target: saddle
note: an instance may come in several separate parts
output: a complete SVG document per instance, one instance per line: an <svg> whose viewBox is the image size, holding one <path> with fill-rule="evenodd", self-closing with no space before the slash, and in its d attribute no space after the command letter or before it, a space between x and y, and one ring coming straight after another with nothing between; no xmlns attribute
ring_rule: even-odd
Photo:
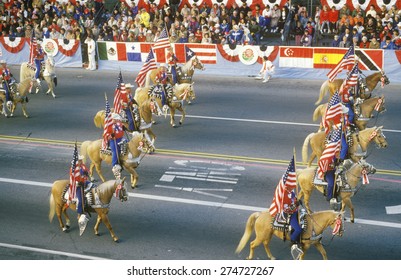
<svg viewBox="0 0 401 280"><path fill-rule="evenodd" d="M272 223L272 228L279 231L286 232L291 232L292 230L291 226L290 225L290 215L288 215L284 213L279 213L273 218ZM306 231L307 227L307 221L306 216L307 212L304 208L300 208L298 212L299 218L299 224L303 231Z"/></svg>
<svg viewBox="0 0 401 280"><path fill-rule="evenodd" d="M99 198L97 191L97 185L91 182L90 182L86 188L84 190L84 212L90 213L91 208L103 208L108 207L108 205L106 206L102 204ZM68 192L70 185L71 184L67 184L62 193L62 201L65 203L71 203L75 204L77 202L75 201L70 201Z"/></svg>
<svg viewBox="0 0 401 280"><path fill-rule="evenodd" d="M120 147L120 151L119 156L123 156L127 155L128 147L128 143L126 139L124 139L118 144ZM108 144L106 149L100 148L100 153L111 156L112 154L112 152L109 143Z"/></svg>

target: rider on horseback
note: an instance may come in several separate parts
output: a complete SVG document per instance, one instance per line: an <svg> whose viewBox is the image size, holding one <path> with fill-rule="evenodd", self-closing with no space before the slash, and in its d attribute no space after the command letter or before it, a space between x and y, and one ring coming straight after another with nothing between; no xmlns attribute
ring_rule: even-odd
<svg viewBox="0 0 401 280"><path fill-rule="evenodd" d="M35 72L35 78L39 85L40 85L40 78L39 80L41 69L41 65L44 60L45 53L44 52L39 42L38 41L36 49L34 52L34 61L36 69Z"/></svg>
<svg viewBox="0 0 401 280"><path fill-rule="evenodd" d="M5 60L1 60L0 62L2 69L1 68L2 82L2 86L5 92L6 98L6 102L7 106L10 106L11 102L10 89L10 83L13 79L13 76L10 70L7 66L7 64Z"/></svg>
<svg viewBox="0 0 401 280"><path fill-rule="evenodd" d="M177 70L177 65L178 59L175 55L172 47L170 47L168 48L168 52L166 55L167 62L170 68L170 71L172 75L173 83L174 85L178 83Z"/></svg>
<svg viewBox="0 0 401 280"><path fill-rule="evenodd" d="M166 110L165 106L167 106L167 91L166 87L168 82L167 68L165 64L161 64L159 68L159 70L156 75L156 79L157 87L160 87L161 97L162 104L164 108L164 110ZM174 75L173 78L174 80Z"/></svg>
<svg viewBox="0 0 401 280"><path fill-rule="evenodd" d="M126 90L126 94L122 94L121 99L122 105L122 109L123 109L128 120L128 127L129 131L133 132L138 130L138 127L136 127L135 122L138 117L139 119L138 110L138 105L131 93L131 91L132 85L127 83L126 85L125 83Z"/></svg>
<svg viewBox="0 0 401 280"><path fill-rule="evenodd" d="M119 160L119 155L121 151L121 147L120 146L124 141L124 131L125 129L122 123L122 119L120 115L115 113L112 114L113 123L109 128L108 134L110 138L109 139L109 143L112 153L112 168L114 175L119 174L121 170L121 166Z"/></svg>
<svg viewBox="0 0 401 280"><path fill-rule="evenodd" d="M299 226L298 214L299 206L299 202L297 199L294 189L290 191L289 192L286 188L285 193L285 194L283 198L283 210L285 214L289 216L289 222L291 226L292 230L290 237L291 237L291 241L293 244L291 248L292 253L295 249L298 255L302 253L302 250L300 246L300 239L302 231L302 229L300 225Z"/></svg>

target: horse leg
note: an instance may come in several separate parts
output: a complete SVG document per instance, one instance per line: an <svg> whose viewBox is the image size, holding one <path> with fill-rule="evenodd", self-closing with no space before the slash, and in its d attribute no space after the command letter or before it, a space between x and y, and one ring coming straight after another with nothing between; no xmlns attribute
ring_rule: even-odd
<svg viewBox="0 0 401 280"><path fill-rule="evenodd" d="M65 226L66 230L68 230L69 229L71 224L70 219L67 212L67 208L64 207L63 211L62 212L64 215L66 221Z"/></svg>
<svg viewBox="0 0 401 280"><path fill-rule="evenodd" d="M174 119L175 115L175 108L171 107L170 108L170 123L172 127L176 127Z"/></svg>
<svg viewBox="0 0 401 280"><path fill-rule="evenodd" d="M26 110L26 103L24 102L21 103L23 113L26 118L29 118L29 116Z"/></svg>
<svg viewBox="0 0 401 280"><path fill-rule="evenodd" d="M255 248L259 246L263 241L264 240L262 240L258 237L256 237L250 244L250 252L248 258L247 256L247 260L252 260L254 257L254 252Z"/></svg>
<svg viewBox="0 0 401 280"><path fill-rule="evenodd" d="M316 155L314 151L312 151L308 162L307 165L307 167L311 167L313 161L316 157Z"/></svg>
<svg viewBox="0 0 401 280"><path fill-rule="evenodd" d="M272 234L271 234L267 236L266 237L266 238L264 242L263 241L264 248L266 252L268 257L272 260L275 260L276 259L272 254L269 247L269 244L271 240L272 236Z"/></svg>
<svg viewBox="0 0 401 280"><path fill-rule="evenodd" d="M10 116L13 117L14 116L14 112L16 108L16 103L13 102L12 107L11 105Z"/></svg>
<svg viewBox="0 0 401 280"><path fill-rule="evenodd" d="M178 109L181 113L182 114L179 124L182 125L184 121L185 117L185 111L183 107L184 106L180 106Z"/></svg>
<svg viewBox="0 0 401 280"><path fill-rule="evenodd" d="M311 209L310 208L310 203L309 205L311 194L311 192L302 190L301 192L303 193L304 197L304 201L305 207L307 210L308 214L312 214L313 213Z"/></svg>
<svg viewBox="0 0 401 280"><path fill-rule="evenodd" d="M320 253L322 256L323 260L328 260L326 251L323 246L320 242L318 242L314 244L316 248ZM307 249L305 249L304 252L301 257L302 257L303 260L303 258Z"/></svg>
<svg viewBox="0 0 401 280"><path fill-rule="evenodd" d="M101 163L91 163L91 174L93 174L92 171L93 169L92 164L94 165L98 174L102 181L103 182L105 182L106 181L104 176L103 175L101 169Z"/></svg>
<svg viewBox="0 0 401 280"><path fill-rule="evenodd" d="M59 222L59 225L63 232L66 232L68 229L68 227L64 225L62 218L62 215L65 210L64 207L64 205L58 205L57 203L56 208L56 215Z"/></svg>
<svg viewBox="0 0 401 280"><path fill-rule="evenodd" d="M131 174L131 187L132 189L136 188L139 176L138 175L135 169L136 168L131 167L126 170Z"/></svg>
<svg viewBox="0 0 401 280"><path fill-rule="evenodd" d="M99 236L99 231L98 233L99 226L102 221L102 219L100 215L100 213L98 213L98 214L95 226L94 227L94 231L95 235Z"/></svg>
<svg viewBox="0 0 401 280"><path fill-rule="evenodd" d="M353 223L354 223L354 208L350 197L343 197L342 200L342 204L341 211L344 211L347 206L350 210L350 222Z"/></svg>
<svg viewBox="0 0 401 280"><path fill-rule="evenodd" d="M119 240L117 236L115 234L110 223L108 218L107 213L102 213L100 216L102 221L105 225L109 231L112 238L114 242L118 242Z"/></svg>

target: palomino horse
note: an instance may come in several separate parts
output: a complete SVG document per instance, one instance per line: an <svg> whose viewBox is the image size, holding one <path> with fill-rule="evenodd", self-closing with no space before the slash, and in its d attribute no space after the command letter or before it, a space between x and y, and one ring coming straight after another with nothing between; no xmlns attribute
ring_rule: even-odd
<svg viewBox="0 0 401 280"><path fill-rule="evenodd" d="M16 108L17 104L19 103L21 104L23 113L26 118L30 118L26 110L26 103L28 102L28 98L27 95L31 87L37 85L37 84L36 80L32 80L31 78L26 78L28 79L23 80L19 83L14 84L10 85L10 93L12 101L12 104L10 108L8 108L10 112L10 116L12 117ZM7 112L6 114L5 93L4 91L0 91L0 107L2 107L2 114L8 117Z"/></svg>
<svg viewBox="0 0 401 280"><path fill-rule="evenodd" d="M172 93L166 95L166 101L167 105L170 110L170 123L172 127L176 127L175 121L174 119L176 110L179 110L182 114L179 124L182 125L185 119L184 100L190 99L194 99L195 95L193 87L193 83L182 83L184 84L175 85L173 88ZM149 98L154 97L160 107L162 106L161 99L161 95L157 94L153 94L153 87L146 87L142 88L137 88L135 92L135 96L134 98L138 104L141 104Z"/></svg>
<svg viewBox="0 0 401 280"><path fill-rule="evenodd" d="M144 135L143 133L133 132L132 135L132 139L128 142L127 149L127 154L119 156L119 163L121 167L131 174L131 188L135 188L139 177L135 169L137 168L143 156L140 155L143 153L147 153L149 149L151 149L152 145ZM84 163L86 160L86 156L89 156L90 162L90 175L93 179L93 170L95 167L99 176L104 183L105 179L101 169L102 160L111 165L112 158L111 154L108 154L101 151L102 143L102 139L93 141L84 141L81 145L80 152L84 157Z"/></svg>
<svg viewBox="0 0 401 280"><path fill-rule="evenodd" d="M306 216L306 223L307 227L302 233L301 238L301 242L303 253L301 254L299 259L303 260L307 251L313 244L322 256L324 260L327 260L327 254L321 242L321 235L328 226L334 227L333 234L334 235L342 236L344 229L343 212L337 212L330 210L316 212ZM290 236L288 232L277 230L272 227L273 218L268 211L252 213L247 221L244 233L236 249L236 254L240 253L248 242L254 229L256 235L255 239L250 244L250 252L247 259L253 259L254 255L254 249L263 243L267 255L271 260L275 259L270 250L269 245L271 240L274 235L283 240L290 240Z"/></svg>
<svg viewBox="0 0 401 280"><path fill-rule="evenodd" d="M339 90L344 80L345 79L335 79L332 83L328 80L326 80L322 85L320 91L319 98L314 105L318 105L323 99L327 92L328 90L331 98L335 92ZM379 71L366 77L366 85L369 90L370 93L374 90L379 82L382 82L382 85L388 85L390 82L383 70Z"/></svg>
<svg viewBox="0 0 401 280"><path fill-rule="evenodd" d="M114 232L108 218L109 208L113 195L121 201L127 201L128 198L127 191L124 180L109 180L90 190L92 197L98 196L100 203L99 205L94 205L96 207L91 207L92 205L89 205L89 211L93 213L97 213L97 220L94 229L95 234L99 235L98 228L102 221L110 232L113 241L118 242L118 238ZM67 204L67 201L64 197L67 191L69 184L69 180L56 180L53 184L49 201L50 206L49 217L51 223L56 213L60 227L65 233L70 227L70 219L67 213L67 209L70 208L74 211L76 211L76 204L72 203ZM64 215L66 223L63 222L62 215Z"/></svg>
<svg viewBox="0 0 401 280"><path fill-rule="evenodd" d="M194 56L183 65L179 67L177 67L177 76L178 82L179 84L184 83L191 83L192 79L195 69L205 70L203 63L199 60L197 56ZM151 86L151 82L156 85L156 76L159 71L160 66L158 69L155 69L148 71L145 81L145 87Z"/></svg>
<svg viewBox="0 0 401 280"><path fill-rule="evenodd" d="M151 152L153 152L155 148L154 147L154 142L157 136L153 132L151 128L152 124L152 113L158 116L162 116L162 112L157 102L152 98L145 101L139 106L139 110L140 120L136 125L139 129L139 131L143 132L148 139L153 145ZM100 110L102 111L98 111L94 118L94 122L96 127L100 128L104 128L105 116L105 110ZM128 123L124 122L123 125L128 129ZM113 111L113 108L110 110Z"/></svg>
<svg viewBox="0 0 401 280"><path fill-rule="evenodd" d="M48 86L48 91L45 93L47 94L51 93L54 98L56 97L54 91L57 84L57 78L55 72L55 61L53 56L48 56L44 63L44 66L42 66L40 75L40 79L45 80ZM30 66L27 62L25 62L21 64L20 73L20 79L21 81L28 78L32 78L32 80L35 76L35 70L34 66ZM38 83L35 87L36 89L36 93L40 92L39 91L39 87Z"/></svg>
<svg viewBox="0 0 401 280"><path fill-rule="evenodd" d="M345 170L344 171L346 180L350 188L341 187L338 193L341 198L342 204L341 211L344 211L347 206L350 210L350 220L353 224L354 220L354 208L352 203L351 198L357 190L357 187L363 175L374 174L377 170L371 165L362 159L356 163L355 163L350 160L346 160L344 163ZM312 167L300 170L299 168L297 171L297 181L300 187L300 190L298 198L301 199L304 195L305 207L309 213L312 213L309 203L312 193L315 188L322 193L324 193L324 188L322 185L318 185L314 184L314 177L316 173L316 168Z"/></svg>
<svg viewBox="0 0 401 280"><path fill-rule="evenodd" d="M364 130L366 127L369 119L374 117L373 115L373 111L380 113L386 112L385 104L385 100L384 96L381 97L374 97L367 99L363 100L363 103L359 105L360 107L360 115L355 117L354 123L359 130ZM327 108L328 103L324 103L317 106L313 114L313 121L317 121L320 117L324 118ZM320 125L319 130L323 129L323 124L321 121Z"/></svg>
<svg viewBox="0 0 401 280"><path fill-rule="evenodd" d="M370 143L374 142L378 148L387 148L387 143L386 138L382 131L383 126L379 127L375 126L371 128L367 128L356 133L357 132L352 133L352 141L353 145L349 146L348 153L350 157L354 162L357 162L363 157L357 153L358 143L363 153L366 153ZM324 131L310 133L305 139L302 148L302 159L304 163L306 163L309 168L316 157L318 161L319 160L325 148L325 140L326 136ZM312 151L308 161L308 146L309 142L311 147Z"/></svg>

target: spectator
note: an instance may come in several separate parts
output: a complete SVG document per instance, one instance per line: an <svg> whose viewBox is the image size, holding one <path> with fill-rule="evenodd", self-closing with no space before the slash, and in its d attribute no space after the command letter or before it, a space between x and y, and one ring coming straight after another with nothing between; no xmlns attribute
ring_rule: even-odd
<svg viewBox="0 0 401 280"><path fill-rule="evenodd" d="M243 30L240 30L238 25L234 25L232 30L229 32L228 39L229 43L237 45L236 44L242 45L244 41L243 40L244 33Z"/></svg>
<svg viewBox="0 0 401 280"><path fill-rule="evenodd" d="M339 47L340 41L339 35L335 34L337 35L334 35L333 42L332 40L331 47Z"/></svg>
<svg viewBox="0 0 401 280"><path fill-rule="evenodd" d="M298 19L296 22L296 26L294 30L295 40L295 44L296 46L300 46L301 44L301 37L302 37L304 33L304 29L300 21Z"/></svg>
<svg viewBox="0 0 401 280"><path fill-rule="evenodd" d="M204 44L208 44L212 43L212 39L210 37L210 33L205 33L202 39L201 43Z"/></svg>
<svg viewBox="0 0 401 280"><path fill-rule="evenodd" d="M373 4L369 6L369 10L366 13L366 17L370 16L369 15L373 18L376 18L377 14L376 9L375 11L375 7Z"/></svg>
<svg viewBox="0 0 401 280"><path fill-rule="evenodd" d="M349 48L351 44L351 41L347 39L349 38L347 37L345 36L343 36L341 42L340 40L339 47L342 48ZM349 39L350 38L351 38L350 36Z"/></svg>
<svg viewBox="0 0 401 280"><path fill-rule="evenodd" d="M256 45L260 45L261 29L261 28L257 22L256 23L256 18L252 18L251 21L250 26L249 24L249 29L251 37L251 44L255 44L256 42Z"/></svg>
<svg viewBox="0 0 401 280"><path fill-rule="evenodd" d="M194 35L194 33L191 33L189 34L188 43L197 43L196 39Z"/></svg>
<svg viewBox="0 0 401 280"><path fill-rule="evenodd" d="M367 37L365 35L364 37L363 35L362 40L359 46L360 48L364 48L368 49L370 44L370 42L369 42Z"/></svg>
<svg viewBox="0 0 401 280"><path fill-rule="evenodd" d="M332 6L330 11L329 12L329 17L330 29L333 33L337 33L338 28L339 12L336 8L335 6Z"/></svg>
<svg viewBox="0 0 401 280"><path fill-rule="evenodd" d="M376 37L372 37L370 42L369 45L369 49L380 49L380 44L377 40Z"/></svg>
<svg viewBox="0 0 401 280"><path fill-rule="evenodd" d="M308 30L305 29L304 31L304 35L301 38L301 45L304 47L310 47L312 44L312 36L309 34Z"/></svg>
<svg viewBox="0 0 401 280"><path fill-rule="evenodd" d="M278 23L279 19L281 16L281 11L278 5L279 4L275 4L272 9L271 25L271 29L270 31L271 33L275 33L278 32Z"/></svg>
<svg viewBox="0 0 401 280"><path fill-rule="evenodd" d="M386 36L384 41L381 42L380 47L381 49L392 50L396 49L394 44L395 43L391 41L391 37L390 36Z"/></svg>
<svg viewBox="0 0 401 280"><path fill-rule="evenodd" d="M322 10L320 13L319 22L320 28L320 32L322 33L326 33L330 34L331 32L329 17L329 13L328 6L326 5L324 5Z"/></svg>

